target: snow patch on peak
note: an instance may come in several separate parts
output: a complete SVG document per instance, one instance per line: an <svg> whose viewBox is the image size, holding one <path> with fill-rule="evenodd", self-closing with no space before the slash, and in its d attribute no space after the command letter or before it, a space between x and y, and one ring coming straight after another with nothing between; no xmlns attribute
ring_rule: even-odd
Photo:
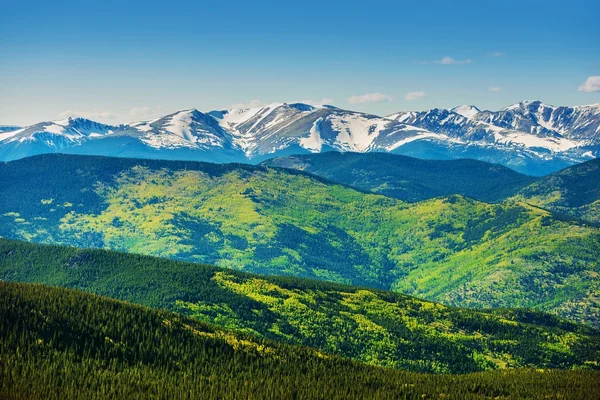
<svg viewBox="0 0 600 400"><path fill-rule="evenodd" d="M256 121L248 131L248 133L252 133L255 128L260 125L261 122L267 117L275 110L280 107L284 105L285 104L279 103L275 103L267 106L261 109L257 114L258 118L259 117Z"/></svg>
<svg viewBox="0 0 600 400"><path fill-rule="evenodd" d="M411 111L409 112L400 112L386 116L385 118L399 122L402 122L412 117L417 113L412 111Z"/></svg>
<svg viewBox="0 0 600 400"><path fill-rule="evenodd" d="M65 129L65 125L59 124L55 122L54 122L43 127L44 131L51 133L58 134L56 135L61 135L64 133Z"/></svg>
<svg viewBox="0 0 600 400"><path fill-rule="evenodd" d="M337 136L336 141L342 146L342 150L356 151L365 152L373 142L379 135L381 131L385 129L392 121L381 118L368 118L362 115L347 114L349 115L334 115L330 117L331 125L333 129L339 132Z"/></svg>
<svg viewBox="0 0 600 400"><path fill-rule="evenodd" d="M502 111L510 111L522 108L522 107L528 103L529 103L529 101L526 101L522 102L518 102L503 108Z"/></svg>
<svg viewBox="0 0 600 400"><path fill-rule="evenodd" d="M12 131L8 131L4 132L0 131L0 142L10 138L18 135L24 131L25 131L25 128L21 128L21 129L14 130Z"/></svg>
<svg viewBox="0 0 600 400"><path fill-rule="evenodd" d="M170 132L181 138L182 138L191 142L194 140L193 136L191 133L190 125L193 121L193 110L186 110L175 114L170 118L170 122L165 128Z"/></svg>
<svg viewBox="0 0 600 400"><path fill-rule="evenodd" d="M600 103L597 103L593 104L577 106L573 106L572 108L578 110L587 110L595 112L600 112Z"/></svg>
<svg viewBox="0 0 600 400"><path fill-rule="evenodd" d="M245 122L253 117L262 110L262 106L257 108L236 108L228 110L222 111L219 116L216 111L209 114L214 117L214 118L225 123L225 127L230 125L234 125Z"/></svg>
<svg viewBox="0 0 600 400"><path fill-rule="evenodd" d="M64 126L68 126L71 122L72 124L73 119L70 117L67 118L62 120L52 121L52 123L57 125Z"/></svg>
<svg viewBox="0 0 600 400"><path fill-rule="evenodd" d="M477 115L480 111L476 106L472 105L462 105L449 109L453 112L461 115L467 118L472 118Z"/></svg>
<svg viewBox="0 0 600 400"><path fill-rule="evenodd" d="M323 119L322 117L315 120L310 130L310 136L300 139L300 145L305 148L314 152L319 152L323 145L323 140L320 134L320 125Z"/></svg>
<svg viewBox="0 0 600 400"><path fill-rule="evenodd" d="M567 151L578 146L579 145L575 142L566 138L540 137L535 135L519 132L513 132L515 133L503 134L496 134L495 137L496 142L507 145L514 144L530 148L543 148L555 152Z"/></svg>
<svg viewBox="0 0 600 400"><path fill-rule="evenodd" d="M539 100L528 100L520 102L508 106L502 109L502 111L512 111L520 109L528 108L533 105L538 107L539 108L548 107L553 108L553 106L548 106L550 105L545 104Z"/></svg>

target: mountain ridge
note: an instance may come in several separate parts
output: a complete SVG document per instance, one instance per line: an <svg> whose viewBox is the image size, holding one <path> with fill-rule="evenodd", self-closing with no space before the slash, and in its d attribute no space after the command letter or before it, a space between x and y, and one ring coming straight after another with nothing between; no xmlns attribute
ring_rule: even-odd
<svg viewBox="0 0 600 400"><path fill-rule="evenodd" d="M598 371L536 370L531 369L495 371L474 374L448 375L421 374L376 367L322 353L310 348L288 345L229 331L171 313L147 308L70 289L6 282L0 283L0 330L2 367L0 371L0 397L11 399L93 399L116 398L138 399L153 398L186 399L194 398L229 399L252 398L314 398L341 399L355 398L388 399L392 396L408 399L437 398L473 400L500 396L539 399L555 396L566 399L592 399Z"/></svg>
<svg viewBox="0 0 600 400"><path fill-rule="evenodd" d="M416 156L422 158L473 158L502 164L525 173L540 175L598 156L600 147L600 105L557 107L535 101L516 103L498 111L481 110L471 105L451 108L397 113L384 117L329 106L298 103L274 103L263 107L243 108L204 112L193 109L178 111L150 121L111 126L80 118L40 123L0 134L0 160L11 160L37 154L60 151L81 154L107 155L120 154L150 158L179 159L218 162L258 162L275 156L321 152L330 150L366 152L380 151ZM88 125L79 130L72 121L79 121L79 125Z"/></svg>
<svg viewBox="0 0 600 400"><path fill-rule="evenodd" d="M573 218L578 218L587 223L600 225L600 179L600 159L594 159L562 170L544 177L520 190L514 197L517 200L521 200Z"/></svg>
<svg viewBox="0 0 600 400"><path fill-rule="evenodd" d="M517 309L478 310L450 307L401 294L373 289L291 277L254 275L211 266L103 250L91 250L33 244L0 239L0 278L4 280L48 284L78 289L159 309L164 309L252 337L312 347L320 351L384 367L422 372L445 373L459 373L520 367L561 368L576 367L598 369L596 362L600 360L599 330L571 322L543 312Z"/></svg>
<svg viewBox="0 0 600 400"><path fill-rule="evenodd" d="M458 194L481 201L492 203L499 202L516 193L520 189L538 179L523 175L507 167L482 161L467 159L445 160L426 160L397 154L383 153L351 153L326 152L274 158L264 161L260 165L300 170L352 187L410 202L415 202L449 195Z"/></svg>
<svg viewBox="0 0 600 400"><path fill-rule="evenodd" d="M0 194L5 200L0 203L0 236L37 242L112 249L210 264L264 274L291 275L394 290L453 305L476 307L539 307L576 320L597 324L600 317L597 280L591 279L598 271L600 230L568 220L558 220L548 211L513 200L494 205L455 195L411 203L360 191L298 171L247 165L61 155L45 155L0 164Z"/></svg>

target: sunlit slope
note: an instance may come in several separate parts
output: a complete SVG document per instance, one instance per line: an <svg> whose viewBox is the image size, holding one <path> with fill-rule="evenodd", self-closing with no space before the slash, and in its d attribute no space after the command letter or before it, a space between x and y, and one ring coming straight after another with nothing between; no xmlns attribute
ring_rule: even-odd
<svg viewBox="0 0 600 400"><path fill-rule="evenodd" d="M382 366L429 372L467 372L499 368L531 367L554 368L599 368L600 354L600 332L594 329L563 320L546 313L512 310L481 311L448 307L396 293L291 277L260 276L209 266L125 253L41 245L0 239L0 279L43 283L80 289L161 309L167 309L208 322L259 337L315 347L320 350Z"/></svg>
<svg viewBox="0 0 600 400"><path fill-rule="evenodd" d="M285 274L396 290L451 304L484 307L534 307L593 324L598 324L598 277L600 258L600 230L554 219L546 211L517 202L492 205L458 196L439 198L412 204L330 183L302 173L261 167L71 156L41 156L2 165L0 176L2 193L0 235L25 240L88 247L98 247L205 263L264 274Z"/></svg>

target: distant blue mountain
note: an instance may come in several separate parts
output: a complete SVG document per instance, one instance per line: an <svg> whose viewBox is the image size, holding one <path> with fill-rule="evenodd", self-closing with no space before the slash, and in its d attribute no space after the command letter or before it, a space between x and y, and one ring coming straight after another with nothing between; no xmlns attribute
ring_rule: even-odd
<svg viewBox="0 0 600 400"><path fill-rule="evenodd" d="M446 159L471 158L504 165L530 175L543 175L577 163L598 157L600 153L600 104L574 107L554 107L535 100L515 104L498 111L483 111L472 105L459 106L451 109L434 109L417 112L402 112L383 117L322 105L276 103L262 107L221 110L204 113L194 109L179 111L154 120L115 126L107 125L81 118L69 118L61 121L43 122L26 127L0 127L0 160L6 161L44 153L65 153L222 162L245 162L256 163L272 157L329 151L388 152L428 159Z"/></svg>

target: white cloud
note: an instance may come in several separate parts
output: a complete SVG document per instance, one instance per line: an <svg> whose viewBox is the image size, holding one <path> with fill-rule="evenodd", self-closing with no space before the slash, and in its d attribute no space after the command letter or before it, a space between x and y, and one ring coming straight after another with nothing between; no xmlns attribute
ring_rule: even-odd
<svg viewBox="0 0 600 400"><path fill-rule="evenodd" d="M500 87L489 87L488 90L490 92L499 92L503 89Z"/></svg>
<svg viewBox="0 0 600 400"><path fill-rule="evenodd" d="M259 100L255 99L247 103L242 103L234 104L229 107L232 109L236 109L255 108L262 107L266 105L267 104Z"/></svg>
<svg viewBox="0 0 600 400"><path fill-rule="evenodd" d="M422 91L416 91L414 92L410 92L405 95L404 98L409 101L422 98L426 96L426 93Z"/></svg>
<svg viewBox="0 0 600 400"><path fill-rule="evenodd" d="M583 84L578 87L578 91L585 92L600 92L600 76L591 76L589 77L588 77L584 84Z"/></svg>
<svg viewBox="0 0 600 400"><path fill-rule="evenodd" d="M450 65L455 65L468 64L472 63L472 60L470 59L461 60L457 60L449 56L446 56L442 58L443 59L433 61L435 64Z"/></svg>
<svg viewBox="0 0 600 400"><path fill-rule="evenodd" d="M322 105L329 104L333 103L333 99L329 98L323 98L319 100L301 100L298 102L311 105Z"/></svg>
<svg viewBox="0 0 600 400"><path fill-rule="evenodd" d="M121 116L119 114L107 111L99 111L95 110L90 112L83 111L67 110L59 114L59 118L78 117L90 119L117 119Z"/></svg>
<svg viewBox="0 0 600 400"><path fill-rule="evenodd" d="M503 52L495 51L493 52L488 53L488 57L495 57L495 58L499 57L503 57L505 54Z"/></svg>
<svg viewBox="0 0 600 400"><path fill-rule="evenodd" d="M347 101L350 104L370 103L379 102L388 102L392 101L392 97L378 92L376 93L370 93L362 95L349 97Z"/></svg>

